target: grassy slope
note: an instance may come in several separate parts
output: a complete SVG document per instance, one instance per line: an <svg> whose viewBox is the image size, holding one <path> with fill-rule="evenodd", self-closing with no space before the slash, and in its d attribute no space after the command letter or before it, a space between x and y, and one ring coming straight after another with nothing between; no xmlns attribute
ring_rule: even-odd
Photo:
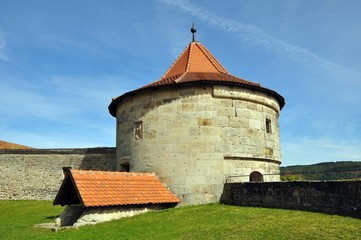
<svg viewBox="0 0 361 240"><path fill-rule="evenodd" d="M229 206L225 206L217 204L186 207L155 212L151 212L141 215L116 221L74 229L62 230L56 233L49 230L34 228L33 224L52 221L54 217L63 210L58 207L53 207L49 201L0 201L0 239L105 239L215 239L354 239L361 239L361 220L352 218L297 211Z"/></svg>

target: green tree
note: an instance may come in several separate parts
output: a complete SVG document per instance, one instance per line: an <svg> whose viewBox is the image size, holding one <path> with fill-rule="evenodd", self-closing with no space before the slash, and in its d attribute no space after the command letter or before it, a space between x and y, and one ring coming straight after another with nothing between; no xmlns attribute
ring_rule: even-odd
<svg viewBox="0 0 361 240"><path fill-rule="evenodd" d="M280 177L281 181L300 181L304 180L302 175L296 174L285 174L287 175L283 175Z"/></svg>

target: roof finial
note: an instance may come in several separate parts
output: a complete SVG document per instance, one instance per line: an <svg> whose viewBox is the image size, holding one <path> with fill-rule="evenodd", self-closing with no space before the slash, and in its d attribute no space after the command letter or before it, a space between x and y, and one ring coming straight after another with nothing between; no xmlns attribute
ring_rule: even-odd
<svg viewBox="0 0 361 240"><path fill-rule="evenodd" d="M197 30L194 25L194 23L192 23L192 29L191 27L192 37L192 42L195 42L196 41L195 34Z"/></svg>

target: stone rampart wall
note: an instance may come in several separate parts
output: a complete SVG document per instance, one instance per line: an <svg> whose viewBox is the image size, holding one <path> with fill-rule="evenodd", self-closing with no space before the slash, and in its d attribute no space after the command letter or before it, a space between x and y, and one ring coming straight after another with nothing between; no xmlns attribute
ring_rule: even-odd
<svg viewBox="0 0 361 240"><path fill-rule="evenodd" d="M66 166L70 166L75 169L94 170L100 170L115 171L115 148L87 148L85 149L42 149L20 150L0 150L0 199L29 200L53 200L57 193L64 177L62 167Z"/></svg>
<svg viewBox="0 0 361 240"><path fill-rule="evenodd" d="M231 205L248 206L269 207L276 208L293 209L320 212L351 216L361 218L361 181L335 181L313 182L305 182L279 182L257 183L226 183L224 186L224 191L221 198L222 203Z"/></svg>

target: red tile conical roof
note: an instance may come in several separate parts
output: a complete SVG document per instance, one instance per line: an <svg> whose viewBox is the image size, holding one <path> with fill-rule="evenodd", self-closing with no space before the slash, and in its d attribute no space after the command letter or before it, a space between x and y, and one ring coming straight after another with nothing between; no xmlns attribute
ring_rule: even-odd
<svg viewBox="0 0 361 240"><path fill-rule="evenodd" d="M224 81L240 83L255 86L260 86L260 84L251 82L231 75L228 72L222 65L208 50L205 46L198 42L191 42L183 52L166 72L160 79L141 88L148 88L148 87L165 85L189 82L194 82L202 80L213 81Z"/></svg>
<svg viewBox="0 0 361 240"><path fill-rule="evenodd" d="M116 106L126 97L135 93L146 89L155 88L166 86L178 86L182 84L187 84L200 82L208 84L229 85L235 85L246 88L262 92L272 96L279 102L280 108L281 110L285 103L284 98L276 92L272 90L263 87L258 83L251 82L235 76L231 75L208 50L208 49L198 42L192 41L160 79L136 90L124 94L116 98L113 98L111 103L108 108L111 115L115 117L116 115Z"/></svg>

